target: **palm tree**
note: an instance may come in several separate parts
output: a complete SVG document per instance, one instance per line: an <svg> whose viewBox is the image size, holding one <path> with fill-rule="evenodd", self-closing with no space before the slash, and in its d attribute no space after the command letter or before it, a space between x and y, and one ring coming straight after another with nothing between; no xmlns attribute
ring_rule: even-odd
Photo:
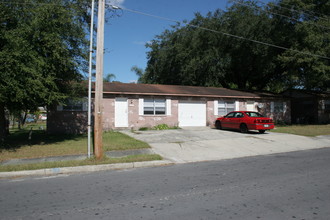
<svg viewBox="0 0 330 220"><path fill-rule="evenodd" d="M135 67L134 65L131 69L131 71L135 72L135 74L139 77L138 82L139 83L144 83L144 77L145 71L141 68L139 68L139 67L135 65Z"/></svg>
<svg viewBox="0 0 330 220"><path fill-rule="evenodd" d="M110 73L108 74L107 74L105 78L102 80L105 82L109 82L114 81L112 80L116 78L115 74Z"/></svg>

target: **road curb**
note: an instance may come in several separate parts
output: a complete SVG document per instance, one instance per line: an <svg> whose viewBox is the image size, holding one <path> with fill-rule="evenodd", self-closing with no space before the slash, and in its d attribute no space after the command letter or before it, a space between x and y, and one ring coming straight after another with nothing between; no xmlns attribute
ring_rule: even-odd
<svg viewBox="0 0 330 220"><path fill-rule="evenodd" d="M158 161L153 161L133 162L129 163L109 164L95 165L91 165L72 167L51 168L35 170L16 171L8 172L0 172L0 178L16 177L35 176L45 176L62 174L66 174L83 173L99 171L114 170L124 169L141 168L145 167L162 166L171 165L175 164L171 161L167 160L162 160Z"/></svg>

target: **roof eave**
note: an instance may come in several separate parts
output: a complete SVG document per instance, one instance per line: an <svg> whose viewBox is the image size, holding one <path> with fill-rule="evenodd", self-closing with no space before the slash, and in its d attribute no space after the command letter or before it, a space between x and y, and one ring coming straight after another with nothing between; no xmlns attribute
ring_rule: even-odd
<svg viewBox="0 0 330 220"><path fill-rule="evenodd" d="M123 95L136 95L155 96L173 96L188 97L186 96L193 97L204 97L217 98L221 97L222 98L236 98L253 99L272 98L277 98L275 97L269 97L251 96L237 96L219 95L208 95L190 94L185 94L167 93L141 93L133 92L135 93L129 92L104 92L104 94Z"/></svg>

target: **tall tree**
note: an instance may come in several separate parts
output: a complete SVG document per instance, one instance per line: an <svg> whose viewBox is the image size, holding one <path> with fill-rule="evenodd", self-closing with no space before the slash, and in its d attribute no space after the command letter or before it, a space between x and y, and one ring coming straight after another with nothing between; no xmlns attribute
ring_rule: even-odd
<svg viewBox="0 0 330 220"><path fill-rule="evenodd" d="M50 105L63 100L72 94L76 91L77 82L81 79L81 72L85 70L87 66L86 58L88 57L88 41L85 36L88 29L89 14L88 13L89 2L85 0L31 0L22 4L10 1L1 1L0 6L0 92L0 141L3 141L5 136L5 109L14 110L33 110L40 106Z"/></svg>
<svg viewBox="0 0 330 220"><path fill-rule="evenodd" d="M330 5L330 1L308 0L280 0L277 5L270 4L269 10L276 13L274 16L274 24L275 28L282 37L281 44L291 49L281 54L278 58L282 73L284 85L284 88L302 88L314 90L326 90L330 88ZM304 52L298 54L296 51Z"/></svg>
<svg viewBox="0 0 330 220"><path fill-rule="evenodd" d="M147 46L151 50L147 53L148 63L144 77L144 82L152 83L206 86L221 86L230 88L266 90L278 92L288 88L329 89L329 50L329 41L330 19L326 15L329 11L329 1L309 0L283 0L267 5L258 5L255 1L235 2L226 12L218 10L205 16L195 13L195 18L188 23L184 22L173 26L159 35ZM300 9L308 9L316 14L301 13Z"/></svg>
<svg viewBox="0 0 330 220"><path fill-rule="evenodd" d="M265 88L272 75L274 67L274 54L278 53L277 51L264 45L257 44L246 39L264 41L272 44L269 34L272 30L270 17L251 1L248 5L235 4L225 12L218 10L213 13L208 13L206 18L199 14L195 14L195 18L187 25L183 27L179 24L164 32L148 45L152 50L147 54L149 59L146 74L146 81L150 82L205 86L219 86L246 89L261 89ZM227 33L241 37L237 38L228 36Z"/></svg>

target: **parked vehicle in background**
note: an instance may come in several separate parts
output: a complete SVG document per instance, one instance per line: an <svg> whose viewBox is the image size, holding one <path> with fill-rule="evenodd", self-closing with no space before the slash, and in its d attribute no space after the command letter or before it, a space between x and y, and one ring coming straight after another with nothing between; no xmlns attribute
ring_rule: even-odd
<svg viewBox="0 0 330 220"><path fill-rule="evenodd" d="M44 121L48 120L47 119L47 115L45 114L40 114L39 116L39 120Z"/></svg>
<svg viewBox="0 0 330 220"><path fill-rule="evenodd" d="M257 130L261 133L265 133L266 130L274 129L274 123L272 119L264 116L257 112L247 111L233 111L222 117L217 118L215 122L215 127L218 129L232 129L239 130L243 133L245 133L249 131L250 130Z"/></svg>
<svg viewBox="0 0 330 220"><path fill-rule="evenodd" d="M30 123L37 121L33 118L31 117L27 118L26 118L25 122Z"/></svg>

